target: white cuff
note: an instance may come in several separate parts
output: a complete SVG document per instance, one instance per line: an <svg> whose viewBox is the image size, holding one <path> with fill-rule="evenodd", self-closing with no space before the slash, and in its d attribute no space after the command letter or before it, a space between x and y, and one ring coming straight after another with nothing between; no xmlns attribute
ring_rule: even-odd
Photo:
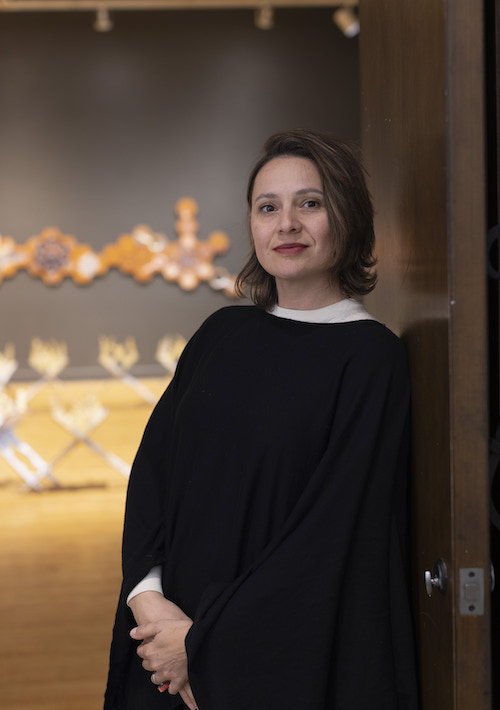
<svg viewBox="0 0 500 710"><path fill-rule="evenodd" d="M136 585L127 597L127 606L131 599L141 593L147 591L157 591L163 595L162 580L162 566L159 565L152 568L148 574Z"/></svg>

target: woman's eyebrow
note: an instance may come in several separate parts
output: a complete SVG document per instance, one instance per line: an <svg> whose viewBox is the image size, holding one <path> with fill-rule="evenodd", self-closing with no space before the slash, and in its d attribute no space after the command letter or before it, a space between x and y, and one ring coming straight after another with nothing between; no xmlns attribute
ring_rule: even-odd
<svg viewBox="0 0 500 710"><path fill-rule="evenodd" d="M277 197L278 196L274 193L262 193L253 199L256 201L262 199L272 199Z"/></svg>
<svg viewBox="0 0 500 710"><path fill-rule="evenodd" d="M302 188L296 191L294 194L299 195L314 193L316 194L323 195L323 191L317 188L310 187L312 188ZM262 193L253 199L257 201L261 199L273 199L279 196L275 193Z"/></svg>
<svg viewBox="0 0 500 710"><path fill-rule="evenodd" d="M305 194L312 193L316 193L322 195L323 191L317 188L316 188L310 187L312 188L305 188L298 190L296 194L300 195Z"/></svg>

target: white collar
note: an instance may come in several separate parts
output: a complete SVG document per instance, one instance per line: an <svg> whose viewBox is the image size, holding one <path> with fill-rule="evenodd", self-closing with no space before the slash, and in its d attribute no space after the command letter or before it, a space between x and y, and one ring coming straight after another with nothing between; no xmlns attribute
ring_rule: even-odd
<svg viewBox="0 0 500 710"><path fill-rule="evenodd" d="M275 316L287 319L311 323L344 323L363 320L376 320L359 302L351 298L347 298L340 301L322 308L310 310L298 310L282 308L276 305L269 313Z"/></svg>

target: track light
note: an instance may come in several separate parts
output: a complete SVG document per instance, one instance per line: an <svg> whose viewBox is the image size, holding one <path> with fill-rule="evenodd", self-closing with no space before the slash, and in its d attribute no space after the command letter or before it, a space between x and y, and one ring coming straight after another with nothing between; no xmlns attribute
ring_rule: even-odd
<svg viewBox="0 0 500 710"><path fill-rule="evenodd" d="M360 31L360 25L358 17L354 10L352 8L342 7L336 10L335 10L332 16L333 21L346 37L351 38L357 36Z"/></svg>
<svg viewBox="0 0 500 710"><path fill-rule="evenodd" d="M94 29L99 32L107 32L113 29L113 24L110 17L108 9L104 7L99 7L96 11L96 16L94 24Z"/></svg>
<svg viewBox="0 0 500 710"><path fill-rule="evenodd" d="M274 28L274 9L270 6L265 6L255 10L255 23L256 27L262 30L270 30Z"/></svg>

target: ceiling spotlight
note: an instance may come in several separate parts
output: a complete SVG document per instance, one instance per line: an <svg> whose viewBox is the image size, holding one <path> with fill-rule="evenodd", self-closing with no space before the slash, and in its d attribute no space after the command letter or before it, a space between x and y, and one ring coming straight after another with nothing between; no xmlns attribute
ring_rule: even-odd
<svg viewBox="0 0 500 710"><path fill-rule="evenodd" d="M270 6L266 6L256 9L255 14L255 23L256 27L262 30L270 30L274 28L274 9Z"/></svg>
<svg viewBox="0 0 500 710"><path fill-rule="evenodd" d="M335 23L345 36L349 38L357 36L360 31L360 25L358 17L354 10L352 8L342 7L334 11L332 18Z"/></svg>
<svg viewBox="0 0 500 710"><path fill-rule="evenodd" d="M94 29L99 32L107 32L113 29L113 24L110 17L108 9L104 7L98 7L96 11L96 16L94 24Z"/></svg>

